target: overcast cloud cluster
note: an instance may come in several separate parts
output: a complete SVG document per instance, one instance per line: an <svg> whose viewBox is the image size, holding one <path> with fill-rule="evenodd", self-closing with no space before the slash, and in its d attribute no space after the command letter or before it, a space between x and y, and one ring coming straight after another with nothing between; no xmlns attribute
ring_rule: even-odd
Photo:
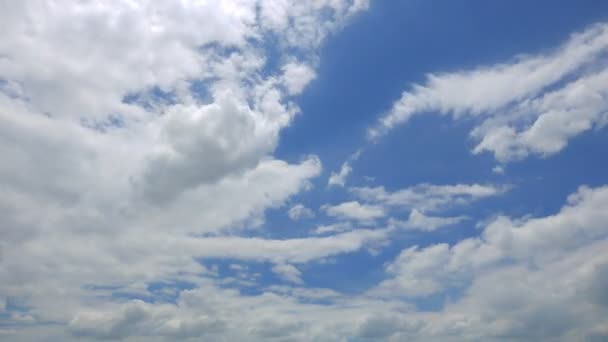
<svg viewBox="0 0 608 342"><path fill-rule="evenodd" d="M608 338L608 186L582 187L563 200L562 209L548 216L507 217L497 212L484 222L476 222L465 211L470 205L507 195L514 185L485 183L421 184L393 190L381 185L350 185L348 178L359 155L348 160L315 190L312 183L323 172L323 162L313 153L294 163L274 157L282 132L301 116L296 97L317 77L320 48L368 8L367 0L93 1L0 1L0 198L0 341L74 341L97 340L153 341L364 341L537 340L600 341ZM418 115L440 114L476 123L469 137L476 143L472 154L491 152L499 164L559 153L573 137L608 124L608 24L596 24L544 54L517 57L499 64L429 75L425 83L409 86L391 108L368 130L371 145ZM478 225L479 235L452 244L408 245L379 271L383 278L356 295L308 285L305 276L311 265L336 262L336 258L360 251L372 255L391 245L394 236L447 229L456 224ZM265 234L266 210L281 208L292 222L322 221L302 237L278 238ZM291 199L307 191L333 191L343 187L349 199L320 203L316 208ZM260 279L251 265L265 265L282 282L264 285L261 294L240 291ZM412 301L435 296L449 298L439 311L420 311ZM205 260L232 260L233 276L223 276Z"/></svg>

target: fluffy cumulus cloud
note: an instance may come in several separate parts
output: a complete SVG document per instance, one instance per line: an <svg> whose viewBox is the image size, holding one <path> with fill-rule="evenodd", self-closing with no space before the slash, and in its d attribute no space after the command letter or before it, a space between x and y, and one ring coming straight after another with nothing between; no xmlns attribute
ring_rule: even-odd
<svg viewBox="0 0 608 342"><path fill-rule="evenodd" d="M330 190L316 178L324 171L320 158L312 154L285 161L275 154L282 133L300 114L298 98L317 76L320 50L327 38L368 8L367 0L92 1L36 0L0 4L0 193L0 341L78 341L101 340L150 341L204 340L221 341L317 341L602 340L608 338L608 187L581 187L567 198L561 210L542 216L473 215L468 211L474 203L507 194L512 185L485 182L411 185L398 190L391 186L345 186L360 151L352 155L329 179ZM607 26L596 25L549 53L467 71L429 76L427 83L411 88L371 133L377 137L417 113L438 112L480 120L471 134L478 143L473 152L489 151L504 162L534 154L558 153L574 135L605 124L607 75L602 60L608 46ZM332 288L322 274L350 272L339 264L352 255L369 257L379 266L373 270L355 269L356 273L373 272L372 282ZM439 234L463 227L475 233L450 244L431 238L425 243L410 243L414 234ZM288 226L279 234L266 223L272 219ZM436 310L426 310L427 302L438 303Z"/></svg>
<svg viewBox="0 0 608 342"><path fill-rule="evenodd" d="M335 186L344 187L349 176L353 169L350 163L357 161L363 152L364 150L360 149L355 152L349 156L348 160L343 163L341 167L339 172L332 172L328 180L328 186Z"/></svg>
<svg viewBox="0 0 608 342"><path fill-rule="evenodd" d="M574 35L563 45L546 54L523 56L503 63L443 74L428 74L426 83L412 85L368 133L374 140L416 115L435 113L451 115L455 120L469 118L478 124L470 134L477 143L472 153L492 152L498 161L507 162L524 158L532 154L545 156L557 153L565 147L570 139L595 127L603 127L607 122L606 112L608 105L605 83L608 72L604 60L608 47L608 24L597 24L582 32Z"/></svg>

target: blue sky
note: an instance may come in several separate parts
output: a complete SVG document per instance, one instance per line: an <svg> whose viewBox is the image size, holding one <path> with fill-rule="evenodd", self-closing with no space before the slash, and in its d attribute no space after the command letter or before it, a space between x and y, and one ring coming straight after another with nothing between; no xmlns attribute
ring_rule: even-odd
<svg viewBox="0 0 608 342"><path fill-rule="evenodd" d="M513 185L513 189L503 197L467 208L466 213L478 220L500 213L516 216L543 216L556 212L563 204L565 198L583 184L597 186L605 183L608 166L601 157L608 142L605 131L597 130L576 138L560 154L544 158L531 158L508 165L508 172L498 175L491 171L497 163L491 155L471 155L472 144L468 135L474 121L456 122L447 118L420 117L406 127L399 127L376 145L365 142L365 131L409 85L423 81L426 73L447 72L507 61L518 55L543 53L563 43L572 34L608 17L608 6L600 1L591 1L583 5L565 1L559 3L514 1L507 3L489 3L482 1L444 2L430 1L380 2L372 3L367 12L342 31L331 38L320 54L319 76L308 87L299 100L303 115L284 132L276 155L294 160L309 152L319 155L324 162L328 177L356 149L363 146L367 149L357 161L349 179L352 186L382 185L388 188L399 189L421 183L500 183ZM355 269L349 276L353 277L348 286L358 282L367 283L367 279L356 276L363 270L377 267L391 259L401 246L415 244L427 245L439 242L452 243L479 232L467 222L451 229L427 236L409 236L399 240L391 254L390 248L375 261L356 259L355 266L342 266L348 270ZM328 189L324 185L325 178L319 178L314 193L305 193L299 198L313 208L328 199L346 199L342 189ZM326 286L341 285L341 267L324 275ZM279 212L275 221L269 220L267 225L280 227L275 232L280 235L290 223ZM327 217L317 217L311 224L321 224ZM341 260L349 264L350 255ZM365 176L374 177L373 181L365 180ZM285 232L289 236L302 232ZM302 228L309 226L312 221L307 221Z"/></svg>
<svg viewBox="0 0 608 342"><path fill-rule="evenodd" d="M579 1L387 1L383 0L123 1L105 4L38 1L0 5L6 28L0 35L0 218L0 341L77 341L100 340L151 341L531 341L605 341L608 337L608 163L605 157L608 144L608 3L599 0Z"/></svg>

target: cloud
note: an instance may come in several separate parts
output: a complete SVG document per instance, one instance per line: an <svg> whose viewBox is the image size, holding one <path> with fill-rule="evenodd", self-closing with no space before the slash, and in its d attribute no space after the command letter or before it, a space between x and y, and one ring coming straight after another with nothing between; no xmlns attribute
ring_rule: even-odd
<svg viewBox="0 0 608 342"><path fill-rule="evenodd" d="M258 237L266 209L283 207L295 194L309 188L311 179L319 175L323 166L317 156L308 156L293 164L272 157L283 129L291 124L299 109L291 100L314 78L318 49L327 35L340 29L358 12L366 9L366 1L208 1L117 1L110 4L44 0L3 6L0 18L6 27L0 33L0 151L4 155L0 175L0 213L3 218L0 294L22 304L34 322L15 328L20 338L34 340L48 338L62 340L89 338L125 338L153 331L168 339L194 336L216 325L201 314L189 320L173 321L165 306L138 302L130 303L119 294L152 296L147 285L162 281L197 283L218 273L203 266L201 258L236 258L285 264L300 263L360 249L386 235L373 231L350 232L343 235L285 240ZM268 42L276 43L277 66L270 64ZM3 317L2 325L13 326L12 312ZM43 327L40 322L56 322L54 329Z"/></svg>
<svg viewBox="0 0 608 342"><path fill-rule="evenodd" d="M157 1L76 2L39 0L2 6L0 40L0 184L1 249L0 286L0 335L15 341L80 341L84 340L171 341L191 339L221 341L311 340L340 341L357 339L410 340L580 340L607 337L606 268L607 187L581 188L558 213L544 217L497 218L486 225L481 236L454 243L407 247L386 268L386 279L363 293L341 293L334 289L303 287L302 271L312 264L338 262L343 255L386 245L399 228L428 231L464 220L462 216L439 216L434 213L506 192L503 186L473 184L439 185L424 184L392 192L382 187L349 189L358 198L321 208L331 219L312 228L317 235L277 238L264 229L265 213L271 208L283 210L322 173L322 163L314 154L290 163L273 156L283 130L291 125L299 110L293 100L316 76L317 52L328 35L340 29L369 4L363 0ZM543 114L513 133L496 131L503 123L491 116L472 132L481 152L490 151L505 160L529 153L555 153L570 138L592 127L602 127L604 119L593 114L603 107L605 72L586 69L604 46L605 29L601 25L575 37L567 45L546 56L522 58L499 68L497 86L478 96L466 81L478 71L458 74L464 93L442 104L448 112L477 115L509 106L513 121L529 112ZM437 295L448 299L434 312L418 310L411 298ZM381 228L374 224L395 209L410 210L409 219ZM281 276L285 284L261 284L249 263ZM453 86L438 75L418 91L423 94ZM523 83L511 100L500 95L513 75ZM343 165L333 184L344 186L357 153ZM216 261L229 262L228 271L236 276L225 276ZM296 205L299 218L311 215L308 208ZM515 138L510 143L491 137L503 135Z"/></svg>
<svg viewBox="0 0 608 342"><path fill-rule="evenodd" d="M120 312L116 315L107 317L97 314L81 314L75 317L70 323L72 331L76 336L87 337L93 337L110 340L118 340L130 335L139 329L138 324L147 323L148 316L148 312L145 308L146 305L140 301L134 301L121 308Z"/></svg>
<svg viewBox="0 0 608 342"><path fill-rule="evenodd" d="M295 95L300 94L307 84L313 80L316 76L316 75L313 69L306 65L292 62L286 64L282 66L283 76L283 81L290 95Z"/></svg>
<svg viewBox="0 0 608 342"><path fill-rule="evenodd" d="M303 282L301 278L301 272L297 268L289 264L281 263L274 266L271 270L286 280L293 283L298 284L302 284Z"/></svg>
<svg viewBox="0 0 608 342"><path fill-rule="evenodd" d="M568 198L567 203L555 214L542 217L515 219L499 217L485 227L481 236L463 240L453 245L442 244L405 248L397 258L386 266L389 278L363 295L340 295L322 290L302 289L301 295L295 295L298 289L272 288L259 295L244 296L238 290L222 289L205 280L195 289L182 291L174 304L150 304L134 301L87 308L77 313L70 323L70 332L78 337L143 336L170 338L203 337L258 341L272 337L302 340L319 338L332 341L361 338L373 339L429 341L476 339L495 341L507 339L518 340L526 338L581 340L605 336L607 306L604 298L608 260L606 252L608 187L582 188ZM408 297L428 296L444 292L449 298L435 311L421 311L401 300ZM314 304L315 293L323 298L323 304ZM124 322L131 322L127 330Z"/></svg>
<svg viewBox="0 0 608 342"><path fill-rule="evenodd" d="M213 104L199 106L174 106L166 112L166 122L163 122L161 136L166 143L166 151L154 153L149 156L140 179L136 185L141 187L145 196L155 201L167 200L184 190L206 183L211 183L225 176L254 167L259 160L274 148L277 132L289 119L293 112L281 105L278 95L272 95L272 91L264 95L263 101L270 95L274 106L269 110L257 112L249 107L244 99L238 100L233 92L227 91L218 95ZM263 120L265 116L275 116L271 119L279 122L273 124Z"/></svg>
<svg viewBox="0 0 608 342"><path fill-rule="evenodd" d="M352 167L351 164L359 159L364 150L362 149L358 149L348 157L348 159L343 163L339 172L338 173L332 172L328 181L328 186L337 186L344 187L346 183L348 177L352 171Z"/></svg>
<svg viewBox="0 0 608 342"><path fill-rule="evenodd" d="M398 332L400 328L400 324L399 320L393 317L383 316L379 317L367 317L364 321L359 327L357 334L360 337L366 339L375 340L386 339Z"/></svg>
<svg viewBox="0 0 608 342"><path fill-rule="evenodd" d="M472 136L481 138L479 143L472 151L477 154L486 151L493 152L497 159L501 161L507 161L521 158L529 154L534 153L547 156L559 152L567 145L569 140L595 127L600 128L605 126L608 118L605 113L608 107L607 94L604 84L608 81L608 69L603 71L584 76L555 91L545 93L540 97L518 107L513 112L530 112L537 113L537 117L532 125L523 130L518 131L511 126L499 126L495 127L490 123L473 131Z"/></svg>
<svg viewBox="0 0 608 342"><path fill-rule="evenodd" d="M428 75L427 82L421 85L414 85L410 91L405 91L387 114L381 118L378 124L369 130L369 136L375 139L418 114L433 113L451 115L454 119L473 118L479 123L470 134L478 143L473 152L477 154L486 151L492 152L498 161L505 162L524 158L531 154L550 155L558 152L566 146L569 139L595 127L603 127L606 122L605 112L608 105L605 99L606 66L602 59L608 49L608 24L597 24L580 33L573 35L568 42L553 51L544 54L521 56L509 62L476 68L472 70Z"/></svg>
<svg viewBox="0 0 608 342"><path fill-rule="evenodd" d="M501 175L505 173L505 169L504 166L500 165L496 165L492 170L494 173L499 174Z"/></svg>
<svg viewBox="0 0 608 342"><path fill-rule="evenodd" d="M315 217L315 213L309 208L306 207L302 204L297 204L290 208L288 212L288 216L290 219L295 221L303 219L309 219Z"/></svg>
<svg viewBox="0 0 608 342"><path fill-rule="evenodd" d="M99 339L140 337L165 340L179 340L191 338L221 339L255 341L290 338L296 340L319 339L331 341L338 341L349 335L348 331L354 321L370 313L361 309L342 303L333 308L323 305L299 302L281 292L268 291L258 296L243 297L235 290L223 289L203 283L199 289L183 291L175 304L151 304L138 301L122 304L116 304L103 310L80 312L70 323L70 332L72 336L66 336L66 340L73 340L69 337ZM368 309L378 310L381 308L380 304L369 303ZM125 330L126 322L132 323Z"/></svg>
<svg viewBox="0 0 608 342"><path fill-rule="evenodd" d="M165 248L179 248L183 251L195 257L202 258L233 258L245 260L302 263L359 250L366 246L385 241L391 229L378 229L374 230L360 229L329 236L286 239L270 239L239 237L212 237L193 239L172 239L167 241Z"/></svg>
<svg viewBox="0 0 608 342"><path fill-rule="evenodd" d="M346 221L348 222L340 222L332 224L322 225L319 226L314 230L315 234L320 234L339 233L345 231L352 230L353 228L351 222Z"/></svg>
<svg viewBox="0 0 608 342"><path fill-rule="evenodd" d="M441 210L458 205L465 205L479 199L500 195L507 191L509 187L503 186L472 184L438 185L423 183L407 188L391 192L386 191L384 187L354 187L349 189L354 195L364 201L373 203L385 206L403 209L416 209L426 212L432 212Z"/></svg>
<svg viewBox="0 0 608 342"><path fill-rule="evenodd" d="M345 162L344 162L341 168L339 173L332 172L330 177L328 181L328 186L337 186L344 187L346 182L347 177L348 177L352 170L352 166L351 168L349 161Z"/></svg>
<svg viewBox="0 0 608 342"><path fill-rule="evenodd" d="M465 216L445 217L441 217L429 216L415 209L413 209L406 221L394 220L389 221L389 224L403 229L424 231L428 232L433 231L439 228L452 225L457 224L467 219Z"/></svg>
<svg viewBox="0 0 608 342"><path fill-rule="evenodd" d="M355 220L365 222L369 222L385 216L386 214L383 208L379 206L362 204L356 201L349 202L346 202L331 206L332 205L326 205L321 208L330 216L348 220Z"/></svg>
<svg viewBox="0 0 608 342"><path fill-rule="evenodd" d="M551 339L582 340L607 336L605 331L607 307L599 289L605 289L604 270L608 262L608 256L604 251L607 246L608 231L605 224L608 201L608 187L594 188L582 187L568 198L567 204L556 214L535 218L514 219L499 217L486 226L481 236L463 240L451 246L447 244L435 244L423 248L416 246L404 249L394 261L385 267L390 277L367 294L389 299L444 295L449 297L438 311L424 313L419 311L390 325L399 327L393 333L395 339L429 340L476 339L492 340ZM411 326L398 324L407 321Z"/></svg>
<svg viewBox="0 0 608 342"><path fill-rule="evenodd" d="M496 267L500 268L502 262L510 261L533 267L544 267L565 258L576 258L578 249L585 249L593 245L602 245L608 233L603 223L607 217L604 209L608 204L608 188L604 187L594 189L582 187L568 198L568 204L555 215L539 218L531 218L515 220L505 217L499 217L487 225L480 237L465 239L452 246L445 244L438 244L423 248L416 246L404 250L394 262L387 267L387 271L396 275L393 279L388 280L379 286L385 290L412 296L432 294L463 283L466 280L479 275L481 271L491 270Z"/></svg>

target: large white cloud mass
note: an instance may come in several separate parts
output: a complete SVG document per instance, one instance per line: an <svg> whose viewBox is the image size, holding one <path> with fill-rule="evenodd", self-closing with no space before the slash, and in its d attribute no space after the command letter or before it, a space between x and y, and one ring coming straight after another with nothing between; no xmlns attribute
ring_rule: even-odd
<svg viewBox="0 0 608 342"><path fill-rule="evenodd" d="M12 339L39 339L28 335L47 324L79 336L87 335L86 321L107 332L96 337L117 338L139 332L136 322L148 317L147 310L167 312L163 306L132 304L114 313L125 316L113 319L102 312L113 301L96 299L100 288L139 293L151 282L197 279L213 274L197 258L219 257L302 262L359 248L378 234L365 231L309 240L267 240L225 235L261 226L265 209L283 205L291 196L310 187L309 180L321 172L321 163L316 156L305 157L298 165L272 158L281 129L289 125L299 110L293 100L315 76L316 52L326 37L367 6L366 1L207 1L54 1L0 2L0 67L0 149L4 158L0 168L0 210L2 214L0 288L2 311L9 315L0 330ZM204 320L188 323L190 333L169 323L159 336L187 336L204 327ZM97 314L79 313L94 302ZM272 43L277 52L271 61L267 50Z"/></svg>

